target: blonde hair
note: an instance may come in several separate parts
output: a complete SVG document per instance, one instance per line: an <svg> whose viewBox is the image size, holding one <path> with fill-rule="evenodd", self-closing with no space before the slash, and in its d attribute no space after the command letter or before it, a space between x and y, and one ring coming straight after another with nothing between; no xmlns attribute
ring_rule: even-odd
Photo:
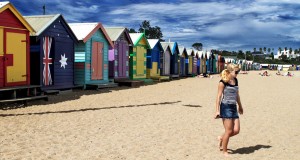
<svg viewBox="0 0 300 160"><path fill-rule="evenodd" d="M221 73L220 75L222 80L227 83L230 79L231 77L230 72L234 71L235 69L239 69L239 66L235 64L230 63L230 64L227 65L227 69L224 69Z"/></svg>

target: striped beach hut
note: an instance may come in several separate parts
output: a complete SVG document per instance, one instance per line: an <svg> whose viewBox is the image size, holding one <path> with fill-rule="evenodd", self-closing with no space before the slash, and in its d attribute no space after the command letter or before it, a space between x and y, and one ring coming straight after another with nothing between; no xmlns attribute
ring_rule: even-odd
<svg viewBox="0 0 300 160"><path fill-rule="evenodd" d="M30 85L30 74L31 76L30 67L30 52L29 47L30 49L29 33L33 34L34 30L18 11L11 3L7 2L0 2L0 88L14 86L19 86Z"/></svg>
<svg viewBox="0 0 300 160"><path fill-rule="evenodd" d="M78 40L61 14L54 15L45 15L29 16L25 16L25 18L29 23L37 32L31 35L30 40L30 50L31 72L36 74L31 74L31 83L35 85L41 85L42 90L56 90L69 89L74 87L74 44L78 42Z"/></svg>
<svg viewBox="0 0 300 160"><path fill-rule="evenodd" d="M160 42L163 48L163 57L160 58L160 67L161 71L160 72L162 76L170 76L171 54L171 50L169 44L164 42Z"/></svg>
<svg viewBox="0 0 300 160"><path fill-rule="evenodd" d="M186 60L188 56L187 57L187 52L185 47L183 46L179 46L179 57L180 61L179 72L180 76L183 77L187 76L186 64Z"/></svg>
<svg viewBox="0 0 300 160"><path fill-rule="evenodd" d="M186 62L187 69L188 71L188 75L192 75L193 74L193 70L194 56L195 56L194 51L193 49L187 49L187 52L188 58Z"/></svg>
<svg viewBox="0 0 300 160"><path fill-rule="evenodd" d="M108 35L113 43L114 47L109 49L109 77L110 79L114 79L116 81L123 79L129 79L129 49L133 44L133 43L129 35L128 29L124 27L105 27L105 29Z"/></svg>
<svg viewBox="0 0 300 160"><path fill-rule="evenodd" d="M129 33L130 37L133 43L132 52L131 50L130 57L130 63L129 68L130 72L130 78L136 80L140 79L141 80L145 80L146 78L146 59L147 49L151 48L150 47L150 46L144 34L145 33Z"/></svg>
<svg viewBox="0 0 300 160"><path fill-rule="evenodd" d="M79 41L75 48L74 75L75 73L74 80L75 85L83 86L83 89L86 89L87 86L90 86L98 88L102 88L102 86L106 86L109 84L108 73L108 53L109 47L114 46L101 23L68 23Z"/></svg>
<svg viewBox="0 0 300 160"><path fill-rule="evenodd" d="M163 49L161 44L159 41L159 39L147 39L150 46L150 47L147 51L147 68L146 77L149 78L156 79L160 79L160 60L162 56L163 58Z"/></svg>

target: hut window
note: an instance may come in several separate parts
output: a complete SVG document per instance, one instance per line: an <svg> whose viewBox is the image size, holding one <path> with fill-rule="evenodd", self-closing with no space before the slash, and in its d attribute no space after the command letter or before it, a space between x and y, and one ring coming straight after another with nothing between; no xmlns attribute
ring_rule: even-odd
<svg viewBox="0 0 300 160"><path fill-rule="evenodd" d="M128 56L128 51L126 51L126 56Z"/></svg>
<svg viewBox="0 0 300 160"><path fill-rule="evenodd" d="M117 50L116 48L114 54L117 55Z"/></svg>
<svg viewBox="0 0 300 160"><path fill-rule="evenodd" d="M60 36L58 33L57 36Z"/></svg>
<svg viewBox="0 0 300 160"><path fill-rule="evenodd" d="M114 74L116 76L118 76L118 72L116 70Z"/></svg>
<svg viewBox="0 0 300 160"><path fill-rule="evenodd" d="M129 74L127 70L126 72L126 76L129 76Z"/></svg>
<svg viewBox="0 0 300 160"><path fill-rule="evenodd" d="M126 66L128 66L128 61L126 61Z"/></svg>
<svg viewBox="0 0 300 160"><path fill-rule="evenodd" d="M55 28L56 28L55 24L54 27Z"/></svg>
<svg viewBox="0 0 300 160"><path fill-rule="evenodd" d="M115 60L115 66L118 66L118 62L119 61Z"/></svg>

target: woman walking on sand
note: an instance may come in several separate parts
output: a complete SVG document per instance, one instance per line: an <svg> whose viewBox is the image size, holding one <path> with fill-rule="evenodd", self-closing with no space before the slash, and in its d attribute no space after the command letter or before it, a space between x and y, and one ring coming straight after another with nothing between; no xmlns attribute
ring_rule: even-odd
<svg viewBox="0 0 300 160"><path fill-rule="evenodd" d="M240 124L238 112L243 115L243 109L240 98L239 93L238 81L236 77L239 72L240 69L239 69L238 65L232 64L228 64L227 69L224 69L221 74L221 79L218 85L218 91L216 103L216 111L214 119L215 118L222 118L223 123L225 131L223 135L218 137L220 150L223 150L223 155L228 156L227 148L229 140L229 138L233 136L238 134L240 130Z"/></svg>

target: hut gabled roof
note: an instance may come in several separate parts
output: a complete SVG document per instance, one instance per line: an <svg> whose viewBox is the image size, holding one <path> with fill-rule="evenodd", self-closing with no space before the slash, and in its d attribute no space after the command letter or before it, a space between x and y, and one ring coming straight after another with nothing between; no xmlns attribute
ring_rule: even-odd
<svg viewBox="0 0 300 160"><path fill-rule="evenodd" d="M153 49L157 44L158 46L162 51L163 49L163 48L160 42L159 43L159 39L147 39L150 46L150 49Z"/></svg>
<svg viewBox="0 0 300 160"><path fill-rule="evenodd" d="M101 31L111 47L113 47L114 46L111 40L106 31L100 22L95 22L97 23L69 23L69 25L75 34L78 39L78 40L82 40L83 42L87 42L92 36L95 33L99 30L101 30Z"/></svg>
<svg viewBox="0 0 300 160"><path fill-rule="evenodd" d="M145 38L148 48L150 48L150 46L146 38L144 33L129 33L129 34L134 46L135 46L139 43L142 38Z"/></svg>
<svg viewBox="0 0 300 160"><path fill-rule="evenodd" d="M161 44L166 44L170 46L171 51L172 55L174 54L176 49L177 49L179 53L178 46L177 42L161 42Z"/></svg>
<svg viewBox="0 0 300 160"><path fill-rule="evenodd" d="M194 55L194 50L192 49L187 49L187 52L188 56L194 56L195 54Z"/></svg>
<svg viewBox="0 0 300 160"><path fill-rule="evenodd" d="M184 53L185 57L187 54L186 48L183 46L178 46L179 50L179 54L181 57Z"/></svg>
<svg viewBox="0 0 300 160"><path fill-rule="evenodd" d="M112 41L114 42L118 40L123 33L125 33L127 39L132 46L133 43L131 39L127 28L123 27L104 27L107 33L111 40Z"/></svg>
<svg viewBox="0 0 300 160"><path fill-rule="evenodd" d="M1 13L7 9L9 9L15 16L25 27L27 29L28 29L31 34L34 34L35 30L34 29L25 19L20 13L13 5L13 4L8 1L3 1L5 2L0 2L0 13Z"/></svg>
<svg viewBox="0 0 300 160"><path fill-rule="evenodd" d="M53 15L40 15L28 16L24 16L24 17L28 22L36 31L37 32L30 35L33 36L40 36L45 30L49 28L54 21L61 17L62 21L63 19L63 24L67 27L67 31L72 38L77 42L78 40L75 35L72 31L70 27L65 20L61 14L57 14Z"/></svg>

